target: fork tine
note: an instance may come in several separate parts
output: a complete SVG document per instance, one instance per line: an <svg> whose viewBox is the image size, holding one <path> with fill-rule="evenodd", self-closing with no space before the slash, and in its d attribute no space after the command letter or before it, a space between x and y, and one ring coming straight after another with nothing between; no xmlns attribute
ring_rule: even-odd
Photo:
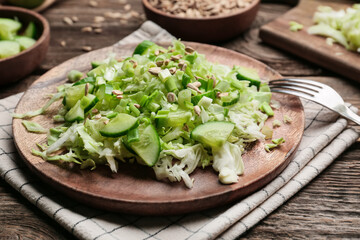
<svg viewBox="0 0 360 240"><path fill-rule="evenodd" d="M282 86L270 86L270 87L272 90L275 89L281 90L282 89L291 91L300 92L304 94L306 94L312 97L314 97L317 92L312 92L302 87L292 86L284 86L280 85Z"/></svg>
<svg viewBox="0 0 360 240"><path fill-rule="evenodd" d="M271 89L272 92L283 93L293 95L300 97L302 97L309 100L314 100L314 97L311 95L301 92L292 90L278 89L274 88L276 89Z"/></svg>
<svg viewBox="0 0 360 240"><path fill-rule="evenodd" d="M322 88L324 88L325 85L321 83L312 80L302 79L285 78L281 79L278 79L269 81L269 83L276 83L293 82L302 83L307 85L311 85L315 87Z"/></svg>
<svg viewBox="0 0 360 240"><path fill-rule="evenodd" d="M278 87L281 88L286 86L290 86L294 88L295 89L305 91L312 91L316 93L319 93L320 88L314 87L314 86L301 83L295 82L290 82L284 81L282 82L269 82L269 86L270 88L274 87Z"/></svg>

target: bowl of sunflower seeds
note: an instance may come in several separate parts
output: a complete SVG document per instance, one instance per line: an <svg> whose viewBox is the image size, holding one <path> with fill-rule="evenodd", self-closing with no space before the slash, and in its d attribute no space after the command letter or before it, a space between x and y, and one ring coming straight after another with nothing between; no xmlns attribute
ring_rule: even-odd
<svg viewBox="0 0 360 240"><path fill-rule="evenodd" d="M147 19L151 20L160 25L176 37L185 40L210 43L219 42L223 42L237 36L249 28L256 16L259 6L260 0L142 0L142 2Z"/></svg>

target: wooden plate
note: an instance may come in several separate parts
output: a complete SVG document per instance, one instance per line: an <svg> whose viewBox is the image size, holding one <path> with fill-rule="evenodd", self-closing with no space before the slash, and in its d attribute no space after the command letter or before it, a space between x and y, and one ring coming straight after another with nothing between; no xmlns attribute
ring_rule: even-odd
<svg viewBox="0 0 360 240"><path fill-rule="evenodd" d="M21 120L14 118L13 125L14 139L19 152L30 169L43 180L68 196L91 206L107 210L146 215L162 215L177 214L202 210L232 202L247 195L263 186L275 177L285 168L300 142L303 133L304 123L304 115L302 106L299 98L287 95L274 94L273 98L281 102L281 108L275 111L275 118L282 121L284 113L288 115L294 120L292 124L285 124L274 131L274 138L283 137L287 140L281 147L268 154L264 149L264 141L259 141L243 156L245 167L245 172L238 183L230 185L223 185L218 182L217 174L210 167L204 170L198 169L191 175L195 180L193 189L186 188L183 182L177 183L160 182L156 180L152 169L135 164L120 164L118 174L113 174L107 166L99 167L94 171L86 170L80 170L78 166L69 166L50 163L32 155L30 150L36 148L36 142L45 142L46 134L40 134L28 133L21 124ZM37 80L24 95L17 106L16 112L21 113L39 108L48 100L47 93L54 93L57 86L64 83L68 70L75 69L85 71L89 70L91 61L105 59L110 52L115 52L118 57L131 55L135 45L127 45L121 47L113 46L85 54L72 59L52 69ZM206 55L210 61L222 63L231 66L235 64L255 68L259 71L261 78L267 80L281 77L278 73L261 63L251 58L236 52L213 46L195 43L186 43ZM53 127L52 115L56 113L61 101L50 108L46 115L38 116L32 119L46 127ZM274 118L268 120L266 124L270 126Z"/></svg>

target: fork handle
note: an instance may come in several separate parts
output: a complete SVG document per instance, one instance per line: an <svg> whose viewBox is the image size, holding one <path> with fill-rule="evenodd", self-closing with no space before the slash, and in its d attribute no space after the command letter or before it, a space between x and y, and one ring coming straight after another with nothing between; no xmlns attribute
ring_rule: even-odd
<svg viewBox="0 0 360 240"><path fill-rule="evenodd" d="M341 108L340 105L338 109L337 109L339 114L348 119L354 122L359 125L360 125L360 116L355 113L346 106L345 105L341 105Z"/></svg>

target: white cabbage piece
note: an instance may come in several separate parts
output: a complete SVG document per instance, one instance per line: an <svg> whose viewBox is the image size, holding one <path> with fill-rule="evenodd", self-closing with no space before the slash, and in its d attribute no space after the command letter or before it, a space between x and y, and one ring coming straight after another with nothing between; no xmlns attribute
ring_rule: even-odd
<svg viewBox="0 0 360 240"><path fill-rule="evenodd" d="M189 174L191 174L201 161L201 160L205 160L209 157L206 151L200 143L191 147L175 150L164 150L161 152L159 160L153 168L155 172L157 180L161 180L167 178L172 182L179 181L183 180L185 184L188 188L193 188L193 179L190 178ZM173 163L174 159L180 160L177 162Z"/></svg>
<svg viewBox="0 0 360 240"><path fill-rule="evenodd" d="M242 153L241 149L238 145L229 143L230 142L225 142L221 147L216 149L212 148L213 158L213 167L215 171L219 172L219 181L224 184L229 184L233 183L238 182L239 177L238 176L243 174L244 170L244 166L241 155Z"/></svg>

